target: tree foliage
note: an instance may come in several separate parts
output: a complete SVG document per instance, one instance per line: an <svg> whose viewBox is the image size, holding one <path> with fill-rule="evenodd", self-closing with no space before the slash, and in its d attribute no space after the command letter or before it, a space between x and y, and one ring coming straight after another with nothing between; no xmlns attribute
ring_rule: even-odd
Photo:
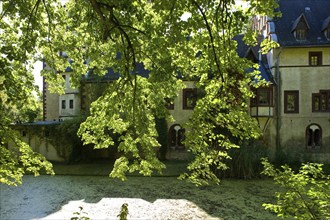
<svg viewBox="0 0 330 220"><path fill-rule="evenodd" d="M288 218L286 217L305 220L315 219L330 219L330 176L324 175L321 164L309 163L302 165L298 173L294 172L288 165L283 165L281 169L277 169L265 159L262 162L264 169L262 173L273 178L276 184L280 186L280 190L275 195L277 201L276 204L263 204L264 207L276 213L278 217Z"/></svg>
<svg viewBox="0 0 330 220"><path fill-rule="evenodd" d="M186 146L195 156L195 160L188 166L189 172L181 176L187 178L196 184L207 184L209 180L219 182L213 170L226 168L223 160L229 157L226 150L237 146L238 140L258 137L259 131L257 124L247 113L247 100L253 95L249 88L258 86L262 81L255 80L259 71L247 74L244 70L255 66L249 61L239 58L236 52L237 43L232 39L235 35L245 33L248 44L256 44L255 34L251 29L248 18L257 14L274 16L273 10L277 5L275 0L256 1L248 0L250 7L243 9L235 6L235 0L218 0L214 1L194 0L111 0L72 0L63 5L61 1L51 0L4 0L1 25L6 40L2 42L2 53L6 68L13 68L13 76L19 76L21 71L27 74L27 61L36 54L40 54L49 67L42 71L52 91L63 92L63 80L59 72L63 72L68 66L73 70L71 77L73 85L78 86L82 78L89 74L105 75L109 67L120 73L121 77L110 84L102 96L92 104L91 114L81 126L78 132L85 144L94 144L96 148L106 148L114 144L110 134L115 134L119 136L120 143L118 148L124 155L116 161L111 176L125 179L125 173L137 171L145 175L151 175L154 170L160 171L164 166L156 157L155 148L159 147L155 125L155 117L169 117L164 100L175 97L179 89L184 87L179 75L185 80L195 80L197 85L204 94L197 104L187 130ZM136 65L140 61L149 72L149 78L140 77L137 73ZM58 51L64 51L67 56L61 56ZM20 89L21 83L15 91Z"/></svg>
<svg viewBox="0 0 330 220"><path fill-rule="evenodd" d="M34 80L31 73L32 69L31 54L35 52L34 43L29 41L25 36L23 30L27 26L22 26L23 22L19 21L20 17L17 13L15 4L10 4L3 1L3 10L1 14L0 27L0 113L0 182L11 185L15 185L21 183L21 179L24 173L28 172L38 176L41 169L45 169L47 173L52 173L51 165L43 156L32 151L30 147L20 139L20 134L15 131L11 124L14 122L30 122L38 115L38 105L32 93L37 90L33 84ZM25 4L27 8L21 9L27 16L29 5ZM12 148L8 149L8 143L12 143Z"/></svg>

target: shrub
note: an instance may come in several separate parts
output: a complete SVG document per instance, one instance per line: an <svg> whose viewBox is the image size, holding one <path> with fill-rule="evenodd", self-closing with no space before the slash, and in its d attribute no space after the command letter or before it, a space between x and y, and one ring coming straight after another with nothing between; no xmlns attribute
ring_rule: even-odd
<svg viewBox="0 0 330 220"><path fill-rule="evenodd" d="M159 149L158 156L160 160L164 160L166 159L167 147L167 137L168 139L167 132L167 123L166 118L157 118L155 119L156 125L156 129L158 134L158 138L157 139L160 145L161 145Z"/></svg>
<svg viewBox="0 0 330 220"><path fill-rule="evenodd" d="M77 132L82 121L86 120L83 116L79 116L74 118L66 120L58 124L46 127L46 131L48 134L48 139L55 147L59 155L66 159L69 163L70 162L76 161L80 159L82 153L83 145L81 139L78 137Z"/></svg>
<svg viewBox="0 0 330 220"><path fill-rule="evenodd" d="M83 207L80 206L79 208L80 210L76 212L73 213L74 216L69 219L71 220L90 220L89 216L88 218L88 213L83 211Z"/></svg>
<svg viewBox="0 0 330 220"><path fill-rule="evenodd" d="M257 140L253 140L249 141L246 141L240 144L240 148L233 148L229 150L229 156L232 158L225 163L228 165L229 169L223 172L224 177L239 178L249 179L259 177L261 172L263 168L261 162L260 164L260 159L269 155L269 151L267 147L261 141Z"/></svg>
<svg viewBox="0 0 330 220"><path fill-rule="evenodd" d="M129 204L125 203L123 204L122 204L120 212L117 216L117 218L118 216L120 220L127 220L127 217L129 213L128 206L128 205Z"/></svg>
<svg viewBox="0 0 330 220"><path fill-rule="evenodd" d="M330 219L330 176L323 175L322 164L310 163L303 164L298 172L294 172L288 165L282 165L280 169L275 168L267 159L263 159L262 162L264 169L262 173L273 178L276 184L280 186L280 190L274 194L277 200L276 204L262 204L265 208L275 212L277 216L285 218L290 217L303 220L318 219Z"/></svg>

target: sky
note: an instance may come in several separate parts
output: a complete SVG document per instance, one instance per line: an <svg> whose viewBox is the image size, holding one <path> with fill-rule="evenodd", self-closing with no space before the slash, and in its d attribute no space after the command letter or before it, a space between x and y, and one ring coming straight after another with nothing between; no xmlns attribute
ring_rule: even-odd
<svg viewBox="0 0 330 220"><path fill-rule="evenodd" d="M34 74L35 81L35 85L37 85L38 86L40 91L42 91L43 87L43 81L41 75L40 77L40 72L42 69L43 65L41 61L37 61L34 65L33 76Z"/></svg>

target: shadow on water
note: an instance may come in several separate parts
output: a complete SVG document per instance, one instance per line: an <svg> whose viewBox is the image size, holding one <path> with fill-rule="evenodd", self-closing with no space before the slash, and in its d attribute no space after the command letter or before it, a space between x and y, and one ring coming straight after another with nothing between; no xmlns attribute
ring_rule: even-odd
<svg viewBox="0 0 330 220"><path fill-rule="evenodd" d="M198 219L207 217L217 219L277 219L274 215L264 210L262 203L273 202L274 186L270 180L225 180L218 186L208 186L196 188L194 185L178 180L174 177L129 177L128 181L124 182L103 176L43 176L39 177L25 176L24 181L22 186L12 187L1 185L1 200L0 219L50 219L59 218L59 212L67 214L61 217L68 219L73 216L73 212L78 211L79 206L83 206L86 211L92 219L105 218L112 216L111 219L116 217L123 202L128 202L129 206L129 210L135 205L133 200L140 200L140 205L145 206L149 209L171 203L173 209L180 204L175 202L185 200L188 206L176 207L177 208L198 210L205 214ZM134 216L141 219L145 217L152 219L151 210L149 214ZM160 211L168 212L172 210L160 209ZM134 207L139 210L143 211L143 207ZM176 219L170 215L168 219ZM98 212L100 217L95 217ZM189 210L181 210L186 213ZM131 212L131 218L135 214ZM188 217L180 219L189 219L189 215Z"/></svg>

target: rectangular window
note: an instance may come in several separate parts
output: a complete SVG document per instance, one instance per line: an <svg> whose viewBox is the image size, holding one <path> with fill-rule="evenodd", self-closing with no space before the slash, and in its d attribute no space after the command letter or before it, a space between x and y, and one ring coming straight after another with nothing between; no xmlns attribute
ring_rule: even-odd
<svg viewBox="0 0 330 220"><path fill-rule="evenodd" d="M273 102L272 101L272 87L267 87L269 88L259 88L255 90L255 96L252 100L251 98L251 106L272 106Z"/></svg>
<svg viewBox="0 0 330 220"><path fill-rule="evenodd" d="M299 113L299 91L295 90L292 90L288 91L284 91L284 113Z"/></svg>
<svg viewBox="0 0 330 220"><path fill-rule="evenodd" d="M269 90L267 90L261 89L260 91L259 89L258 96L258 105L267 106L271 105L270 104L270 95Z"/></svg>
<svg viewBox="0 0 330 220"><path fill-rule="evenodd" d="M322 90L318 93L313 93L312 96L312 111L315 112L330 112L330 90Z"/></svg>
<svg viewBox="0 0 330 220"><path fill-rule="evenodd" d="M198 89L194 88L183 89L183 109L192 109L196 106L197 98L197 90Z"/></svg>
<svg viewBox="0 0 330 220"><path fill-rule="evenodd" d="M320 94L316 93L312 94L312 110L313 112L318 111L320 111Z"/></svg>
<svg viewBox="0 0 330 220"><path fill-rule="evenodd" d="M327 94L321 93L321 111L326 111L327 109Z"/></svg>
<svg viewBox="0 0 330 220"><path fill-rule="evenodd" d="M312 66L318 66L322 65L322 52L309 52L309 65Z"/></svg>
<svg viewBox="0 0 330 220"><path fill-rule="evenodd" d="M307 30L303 28L298 28L300 29L296 29L296 39L299 40L306 40L306 34Z"/></svg>
<svg viewBox="0 0 330 220"><path fill-rule="evenodd" d="M75 101L71 100L70 99L69 104L70 109L73 109L74 107L74 102Z"/></svg>
<svg viewBox="0 0 330 220"><path fill-rule="evenodd" d="M61 108L64 109L66 109L66 100L62 100L61 104Z"/></svg>

